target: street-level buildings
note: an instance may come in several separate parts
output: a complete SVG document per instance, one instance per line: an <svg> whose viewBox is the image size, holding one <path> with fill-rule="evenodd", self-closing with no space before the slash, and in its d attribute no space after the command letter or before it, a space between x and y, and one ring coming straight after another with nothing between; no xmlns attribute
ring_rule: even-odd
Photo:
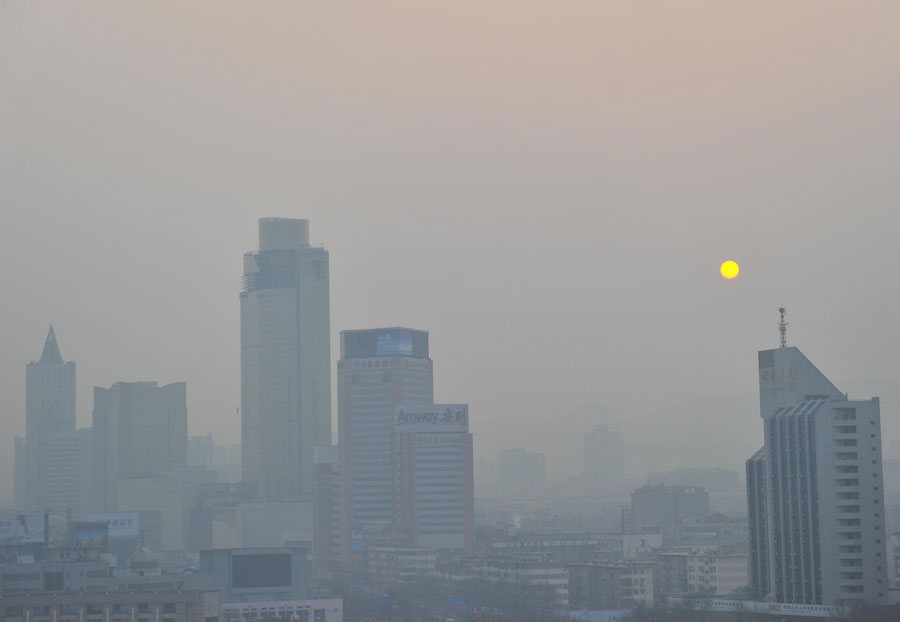
<svg viewBox="0 0 900 622"><path fill-rule="evenodd" d="M643 606L652 606L654 597L654 563L630 561L611 561L568 564L568 588L572 604L577 608L585 608L589 610L608 609L628 609Z"/></svg>

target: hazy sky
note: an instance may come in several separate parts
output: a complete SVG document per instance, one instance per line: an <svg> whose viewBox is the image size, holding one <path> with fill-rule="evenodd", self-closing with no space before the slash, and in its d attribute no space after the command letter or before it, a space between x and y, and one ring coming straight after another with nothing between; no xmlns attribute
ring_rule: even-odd
<svg viewBox="0 0 900 622"><path fill-rule="evenodd" d="M0 2L0 421L0 503L10 497L12 436L24 433L24 365L39 356L49 323L54 324L64 358L78 362L78 424L90 425L93 386L128 380L187 381L191 433L214 432L218 442L238 442L240 254L255 247L257 217L308 217L313 240L331 251L333 350L340 329L404 325L430 330L437 401L469 401L478 459L515 445L541 449L541 430L589 399L618 414L629 445L652 446L671 467L721 465L736 469L763 441L756 394L756 350L777 346L776 309L783 299L791 322L789 337L850 397L881 396L887 455L900 451L900 276L900 186L900 2L888 1L527 2ZM551 476L580 469L580 427L570 430L574 451L547 456ZM732 283L718 277L718 264L728 257L740 262L744 272Z"/></svg>

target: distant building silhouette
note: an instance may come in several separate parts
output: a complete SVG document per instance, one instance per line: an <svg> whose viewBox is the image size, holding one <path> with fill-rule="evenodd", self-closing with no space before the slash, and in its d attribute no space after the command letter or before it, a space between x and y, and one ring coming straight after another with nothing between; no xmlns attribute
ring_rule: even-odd
<svg viewBox="0 0 900 622"><path fill-rule="evenodd" d="M244 481L255 482L261 498L271 500L312 500L314 485L314 447L331 444L331 396L329 286L329 257L326 249L309 245L309 221L283 218L264 218L259 220L259 251L245 254L243 284L240 296L241 316L241 385L242 477Z"/></svg>
<svg viewBox="0 0 900 622"><path fill-rule="evenodd" d="M18 448L25 453L17 463L25 469L24 476L18 476L20 487L17 503L22 509L73 508L78 505L78 442L76 434L76 363L63 361L52 325L48 332L40 359L26 366L26 433L24 446Z"/></svg>
<svg viewBox="0 0 900 622"><path fill-rule="evenodd" d="M631 493L632 519L632 529L639 532L646 527L677 527L685 521L695 519L705 519L709 514L709 495L704 488L692 486L647 485L635 490Z"/></svg>
<svg viewBox="0 0 900 622"><path fill-rule="evenodd" d="M765 446L747 461L747 494L750 534L750 587L761 597L785 603L836 605L886 604L888 592L879 400L849 401L796 347L759 351L760 413L764 421Z"/></svg>
<svg viewBox="0 0 900 622"><path fill-rule="evenodd" d="M118 511L118 487L121 480L136 479L166 475L187 466L187 425L186 386L183 382L159 386L154 382L117 382L108 389L94 387L93 434L94 510L98 512Z"/></svg>

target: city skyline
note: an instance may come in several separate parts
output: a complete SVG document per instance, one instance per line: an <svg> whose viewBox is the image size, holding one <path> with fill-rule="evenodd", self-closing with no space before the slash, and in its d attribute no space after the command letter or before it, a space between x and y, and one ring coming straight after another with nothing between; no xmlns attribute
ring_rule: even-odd
<svg viewBox="0 0 900 622"><path fill-rule="evenodd" d="M556 430L566 414L591 401L620 418L627 443L652 459L661 453L649 431L665 438L685 468L707 451L710 463L737 469L761 438L754 413L754 351L777 344L774 309L783 302L790 312L789 344L800 346L852 394L882 398L886 457L897 455L900 363L893 354L900 335L892 317L900 296L891 267L900 261L892 233L900 227L892 162L898 157L895 23L899 7L881 2L869 13L832 1L777 8L778 20L762 5L710 10L701 3L605 7L576 3L553 7L521 3L514 16L486 6L474 20L460 7L386 7L350 16L332 7L285 8L244 21L239 7L203 15L148 7L116 7L101 3L76 12L3 4L0 80L16 96L0 101L3 202L0 244L12 268L1 277L7 296L0 310L0 393L7 399L2 418L12 435L24 435L23 366L52 323L78 367L78 426L90 422L91 386L150 379L187 382L192 435L215 430L222 444L239 440L239 257L253 246L257 217L308 218L332 256L332 362L340 330L362 326L418 326L427 329L445 367L434 389L437 402L464 395L475 413L476 463L502 447L548 448L550 477L577 472L581 457L560 450ZM728 257L741 263L741 276L725 283L717 268ZM692 432L706 425L722 442L706 449ZM565 361L566 373L546 373L548 361ZM0 463L11 471L12 450L2 448ZM0 498L11 499L12 483L3 481Z"/></svg>

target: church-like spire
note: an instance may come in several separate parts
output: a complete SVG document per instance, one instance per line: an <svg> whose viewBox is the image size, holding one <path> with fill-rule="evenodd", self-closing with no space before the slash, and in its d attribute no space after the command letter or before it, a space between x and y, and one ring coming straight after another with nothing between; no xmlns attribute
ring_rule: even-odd
<svg viewBox="0 0 900 622"><path fill-rule="evenodd" d="M52 325L51 324L45 342L40 360L41 363L50 363L61 364L63 362Z"/></svg>

